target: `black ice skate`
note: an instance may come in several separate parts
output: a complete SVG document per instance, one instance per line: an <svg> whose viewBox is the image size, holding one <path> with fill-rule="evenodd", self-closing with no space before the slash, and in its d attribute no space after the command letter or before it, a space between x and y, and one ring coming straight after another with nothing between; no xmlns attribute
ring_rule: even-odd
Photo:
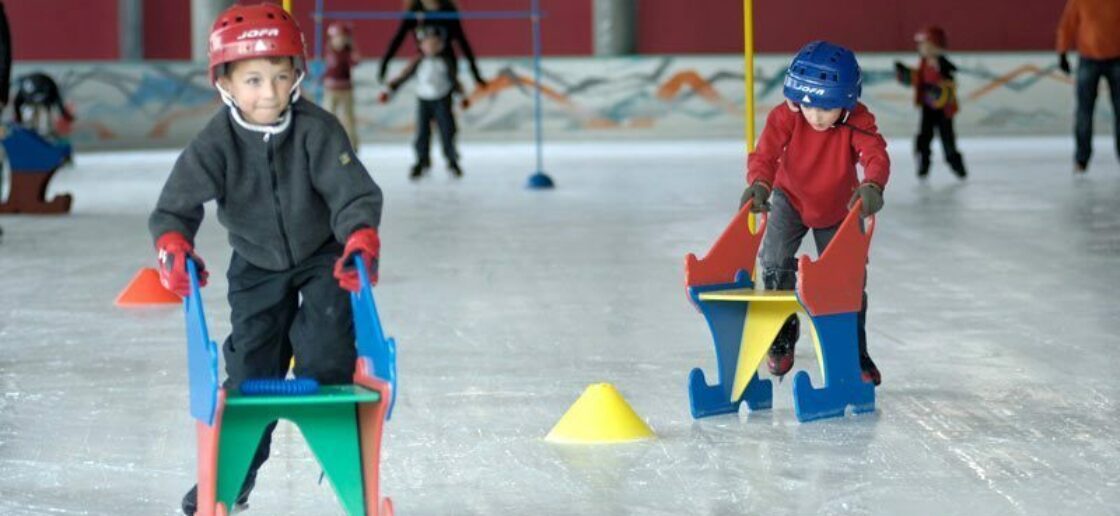
<svg viewBox="0 0 1120 516"><path fill-rule="evenodd" d="M456 162L452 162L448 164L449 171L454 178L460 178L464 175L458 163Z"/></svg>
<svg viewBox="0 0 1120 516"><path fill-rule="evenodd" d="M872 383L876 386L879 386L881 382L881 376L879 371L869 355L863 352L860 356L860 364L862 381Z"/></svg>
<svg viewBox="0 0 1120 516"><path fill-rule="evenodd" d="M248 499L251 492L255 485L256 473L249 473L246 478L243 484L235 505L234 510L241 511L248 509ZM194 516L197 511L197 485L194 485L184 496L181 503L182 512L187 516Z"/></svg>
<svg viewBox="0 0 1120 516"><path fill-rule="evenodd" d="M411 167L410 171L409 178L414 181L420 179L429 167L429 164L423 163L416 163Z"/></svg>
<svg viewBox="0 0 1120 516"><path fill-rule="evenodd" d="M963 161L963 157L959 153L951 156L947 159L951 169L958 178L963 179L967 178L967 172Z"/></svg>
<svg viewBox="0 0 1120 516"><path fill-rule="evenodd" d="M917 176L921 179L927 178L931 166L931 162L928 156L918 156L916 164L917 172Z"/></svg>
<svg viewBox="0 0 1120 516"><path fill-rule="evenodd" d="M792 368L794 362L795 346L800 334L797 314L791 314L783 325L771 346L768 353L768 365L771 375L778 377L780 382L783 378Z"/></svg>

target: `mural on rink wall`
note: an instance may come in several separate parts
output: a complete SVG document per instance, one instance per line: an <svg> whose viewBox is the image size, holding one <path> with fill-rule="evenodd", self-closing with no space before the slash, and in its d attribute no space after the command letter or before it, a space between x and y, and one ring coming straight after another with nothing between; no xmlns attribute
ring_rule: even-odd
<svg viewBox="0 0 1120 516"><path fill-rule="evenodd" d="M743 137L743 62L740 55L692 57L660 56L625 58L548 58L542 64L542 98L545 139L629 138L670 139ZM17 63L14 75L42 70L54 76L63 89L65 99L77 115L70 140L80 149L184 146L221 106L202 65L184 62L116 63ZM1071 135L1074 104L1073 80L1059 72L1053 55L1046 53L1000 54L963 53L950 56L958 66L958 95L962 107L957 119L957 133L963 137L997 135ZM533 84L531 59L487 59L479 63L490 84L486 90L477 90L465 70L459 76L470 93L472 106L459 114L461 140L533 139ZM912 91L896 82L893 67L895 59L915 66L915 54L866 54L859 57L864 71L863 100L876 115L881 131L890 138L914 135L918 121ZM416 102L409 82L386 104L380 104L375 61L368 60L355 69L357 113L362 142L411 140ZM782 75L790 57L769 55L756 58L756 119L760 129L770 108L781 101ZM1112 109L1105 100L1097 111L1097 129L1102 135L1111 129ZM315 99L318 85L308 79L304 92ZM390 76L404 64L398 60L390 71Z"/></svg>

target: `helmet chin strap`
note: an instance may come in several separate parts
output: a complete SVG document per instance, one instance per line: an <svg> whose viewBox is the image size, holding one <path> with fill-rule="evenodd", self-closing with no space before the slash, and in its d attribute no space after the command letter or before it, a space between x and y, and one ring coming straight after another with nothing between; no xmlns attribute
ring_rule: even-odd
<svg viewBox="0 0 1120 516"><path fill-rule="evenodd" d="M263 133L266 140L272 135L283 133L291 124L291 105L300 99L300 85L306 75L301 69L298 76L289 93L291 100L288 108L283 111L275 123L266 125L250 123L242 116L240 108L233 96L216 81L214 84L220 94L222 100L230 109L231 116L237 124L246 129L256 132Z"/></svg>

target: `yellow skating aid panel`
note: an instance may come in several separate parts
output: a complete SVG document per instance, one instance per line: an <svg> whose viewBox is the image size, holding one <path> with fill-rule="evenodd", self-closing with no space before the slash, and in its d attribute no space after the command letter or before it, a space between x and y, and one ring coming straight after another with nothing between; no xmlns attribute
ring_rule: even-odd
<svg viewBox="0 0 1120 516"><path fill-rule="evenodd" d="M734 402L741 397L751 379L769 350L771 344L790 314L796 313L801 307L796 298L786 299L780 296L770 296L764 300L772 302L757 302L761 299L753 299L749 305L741 340L740 349L730 401Z"/></svg>
<svg viewBox="0 0 1120 516"><path fill-rule="evenodd" d="M756 290L752 288L743 288L741 289L733 289L705 292L698 295L701 300L721 301L756 302L793 302L799 306L795 291L791 290Z"/></svg>

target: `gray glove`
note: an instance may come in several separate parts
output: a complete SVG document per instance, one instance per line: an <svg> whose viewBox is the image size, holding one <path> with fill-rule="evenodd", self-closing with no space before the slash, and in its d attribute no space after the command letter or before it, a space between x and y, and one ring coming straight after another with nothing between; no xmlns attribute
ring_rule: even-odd
<svg viewBox="0 0 1120 516"><path fill-rule="evenodd" d="M750 211L756 213L763 212L767 212L771 209L768 201L771 191L769 187L762 181L756 181L744 191L741 197L740 208L745 205L748 201L753 201Z"/></svg>
<svg viewBox="0 0 1120 516"><path fill-rule="evenodd" d="M877 184L866 182L860 185L855 191L848 204L849 209L855 204L857 200L862 200L862 207L861 212L864 217L872 215L881 210L884 204L882 192L881 188Z"/></svg>

